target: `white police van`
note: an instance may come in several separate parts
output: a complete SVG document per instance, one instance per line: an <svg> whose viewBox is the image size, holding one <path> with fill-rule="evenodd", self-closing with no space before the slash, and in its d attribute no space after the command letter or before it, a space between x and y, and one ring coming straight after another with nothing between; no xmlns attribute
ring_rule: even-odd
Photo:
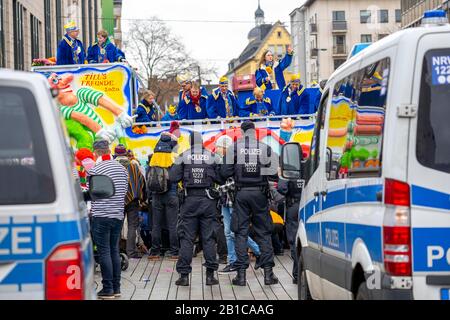
<svg viewBox="0 0 450 320"><path fill-rule="evenodd" d="M287 144L282 151L282 170L284 178L295 178L302 174L306 181L300 205L297 250L299 258L299 299L449 299L450 287L450 26L443 10L425 13L424 26L400 31L372 45L346 62L329 79L321 101L309 159L302 161L298 144Z"/></svg>
<svg viewBox="0 0 450 320"><path fill-rule="evenodd" d="M94 263L87 211L79 185L72 175L73 157L46 79L37 74L0 70L0 300L9 299L95 299L94 280ZM105 176L98 176L91 179L91 189L90 194L94 199L112 196L114 192L112 181Z"/></svg>

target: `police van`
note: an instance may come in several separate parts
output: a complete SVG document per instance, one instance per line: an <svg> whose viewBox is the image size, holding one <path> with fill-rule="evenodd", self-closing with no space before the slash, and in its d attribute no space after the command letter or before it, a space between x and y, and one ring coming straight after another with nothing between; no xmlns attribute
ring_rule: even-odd
<svg viewBox="0 0 450 320"><path fill-rule="evenodd" d="M426 12L421 27L400 31L372 45L350 59L333 74L326 85L319 110L309 158L301 161L302 153L298 144L287 144L282 151L282 173L285 178L296 179L303 176L306 184L301 198L297 239L297 251L299 259L299 299L450 299L450 285L450 27L444 11Z"/></svg>
<svg viewBox="0 0 450 320"><path fill-rule="evenodd" d="M85 202L78 183L72 174L73 156L48 84L45 78L36 74L0 70L0 300L9 299L54 299L75 300L95 298L93 249L89 231L89 221ZM90 177L90 195L93 200L112 196L115 190L111 180L104 176Z"/></svg>

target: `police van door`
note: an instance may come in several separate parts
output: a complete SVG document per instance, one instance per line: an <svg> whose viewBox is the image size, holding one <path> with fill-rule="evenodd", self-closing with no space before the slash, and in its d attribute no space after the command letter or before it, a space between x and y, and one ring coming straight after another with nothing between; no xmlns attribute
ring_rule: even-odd
<svg viewBox="0 0 450 320"><path fill-rule="evenodd" d="M352 118L352 106L351 99L346 92L350 90L348 81L348 77L336 82L332 91L333 95L330 97L331 103L327 113L326 127L328 128L324 143L325 155L323 162L325 163L324 174L320 191L321 201L320 227L321 229L321 255L320 264L322 291L325 299L346 299L345 284L345 217L347 208L345 208L346 190L346 175L342 174L340 166L341 160L345 154L345 148L348 130L347 129Z"/></svg>
<svg viewBox="0 0 450 320"><path fill-rule="evenodd" d="M309 289L311 294L314 299L323 299L320 275L320 250L321 246L320 225L320 210L321 212L320 192L325 170L325 163L320 160L324 158L325 153L323 150L325 145L324 141L326 137L325 132L325 117L329 102L329 93L328 91L323 94L317 117L311 145L310 157L305 169L308 173L306 178L307 184L303 192L300 216L304 223L307 240L307 244L302 243L302 258L304 261Z"/></svg>
<svg viewBox="0 0 450 320"><path fill-rule="evenodd" d="M412 91L412 104L418 107L417 115L411 119L408 167L408 180L411 190L411 206L413 293L415 299L450 299L450 128L449 124L450 116L450 33L448 27L442 27L444 32L428 34L422 37L418 45Z"/></svg>

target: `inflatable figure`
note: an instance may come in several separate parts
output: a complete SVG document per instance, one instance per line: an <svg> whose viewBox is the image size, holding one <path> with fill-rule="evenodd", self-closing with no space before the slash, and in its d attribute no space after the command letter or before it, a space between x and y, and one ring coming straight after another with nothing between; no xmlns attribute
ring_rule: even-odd
<svg viewBox="0 0 450 320"><path fill-rule="evenodd" d="M134 120L120 106L109 98L103 93L87 87L74 91L71 85L74 78L72 74L67 74L60 76L54 73L48 78L51 88L60 90L57 99L62 114L65 120L66 126L70 137L76 140L76 149L86 148L92 150L93 144L96 138L104 139L112 143L117 136L115 130L105 127L103 121L95 111L93 107L102 107L108 110L116 116L117 123L124 129L132 126Z"/></svg>

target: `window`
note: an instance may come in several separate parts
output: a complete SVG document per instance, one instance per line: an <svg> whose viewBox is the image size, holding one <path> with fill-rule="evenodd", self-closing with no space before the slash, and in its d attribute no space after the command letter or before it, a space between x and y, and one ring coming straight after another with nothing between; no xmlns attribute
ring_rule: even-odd
<svg viewBox="0 0 450 320"><path fill-rule="evenodd" d="M30 38L31 40L31 58L34 59L40 58L40 47L39 49L40 43L40 22L35 16L31 15L30 14L31 30Z"/></svg>
<svg viewBox="0 0 450 320"><path fill-rule="evenodd" d="M371 11L367 10L361 10L360 13L360 20L361 24L364 24L371 23Z"/></svg>
<svg viewBox="0 0 450 320"><path fill-rule="evenodd" d="M333 54L346 54L346 36L344 35L337 35L333 36Z"/></svg>
<svg viewBox="0 0 450 320"><path fill-rule="evenodd" d="M402 22L402 18L401 9L396 9L395 12L395 21L396 23L400 23Z"/></svg>
<svg viewBox="0 0 450 320"><path fill-rule="evenodd" d="M389 73L389 60L387 58L368 66L343 79L336 84L332 97L327 142L327 147L332 151L331 164L331 171L327 179L331 180L364 177L377 177L381 175L381 169L383 136Z"/></svg>
<svg viewBox="0 0 450 320"><path fill-rule="evenodd" d="M426 167L443 172L450 173L450 132L448 122L450 118L450 109L448 103L450 99L450 67L442 62L441 56L446 59L450 54L450 49L437 49L426 52L423 63L419 102L418 121L417 131L416 154L419 163Z"/></svg>
<svg viewBox="0 0 450 320"><path fill-rule="evenodd" d="M3 10L4 12L3 5L3 0L0 0L0 67L4 67L6 66L5 57L6 53L5 50L4 31L4 22L3 24L4 17Z"/></svg>
<svg viewBox="0 0 450 320"><path fill-rule="evenodd" d="M282 37L282 32L278 31L277 33L277 37L280 38Z"/></svg>
<svg viewBox="0 0 450 320"><path fill-rule="evenodd" d="M389 21L389 14L388 10L382 9L384 10L379 10L379 22L382 23L388 23Z"/></svg>
<svg viewBox="0 0 450 320"><path fill-rule="evenodd" d="M23 12L24 10L22 5L16 0L13 0L13 19L14 27L13 25L14 33L14 68L17 70L24 70L24 39L23 24L24 26Z"/></svg>
<svg viewBox="0 0 450 320"><path fill-rule="evenodd" d="M329 94L327 90L322 97L320 107L319 106L314 132L311 144L310 155L309 159L310 163L309 172L305 172L305 180L309 180L309 179L314 173L318 169L320 162L320 138L321 132L324 128L325 124L326 110L328 103L329 98Z"/></svg>
<svg viewBox="0 0 450 320"><path fill-rule="evenodd" d="M46 57L51 57L52 55L52 32L51 23L52 23L50 14L51 12L51 0L45 0L44 4L44 8L45 20L44 19L45 27L45 51Z"/></svg>
<svg viewBox="0 0 450 320"><path fill-rule="evenodd" d="M364 43L371 43L372 41L372 35L370 34L362 34L361 37L361 42Z"/></svg>
<svg viewBox="0 0 450 320"><path fill-rule="evenodd" d="M388 36L388 34L379 34L378 36L378 40L380 40Z"/></svg>
<svg viewBox="0 0 450 320"><path fill-rule="evenodd" d="M275 56L276 52L276 47L274 45L270 45L268 48L269 52L270 50Z"/></svg>
<svg viewBox="0 0 450 320"><path fill-rule="evenodd" d="M0 87L0 177L0 205L33 204L45 204L54 202L56 197L54 183L43 130L35 98L29 89L13 87ZM12 136L11 132L21 132Z"/></svg>
<svg viewBox="0 0 450 320"><path fill-rule="evenodd" d="M61 1L59 0L55 0L55 4L56 22L56 28L57 42L57 46L61 40L63 36L62 31L63 28L62 23L62 14Z"/></svg>
<svg viewBox="0 0 450 320"><path fill-rule="evenodd" d="M335 70L344 63L347 61L344 59L335 59L334 62L334 70Z"/></svg>
<svg viewBox="0 0 450 320"><path fill-rule="evenodd" d="M333 21L345 21L345 11L333 11L332 13L332 17Z"/></svg>
<svg viewBox="0 0 450 320"><path fill-rule="evenodd" d="M282 45L278 45L277 48L277 53L279 58L282 58L285 51L285 47Z"/></svg>

